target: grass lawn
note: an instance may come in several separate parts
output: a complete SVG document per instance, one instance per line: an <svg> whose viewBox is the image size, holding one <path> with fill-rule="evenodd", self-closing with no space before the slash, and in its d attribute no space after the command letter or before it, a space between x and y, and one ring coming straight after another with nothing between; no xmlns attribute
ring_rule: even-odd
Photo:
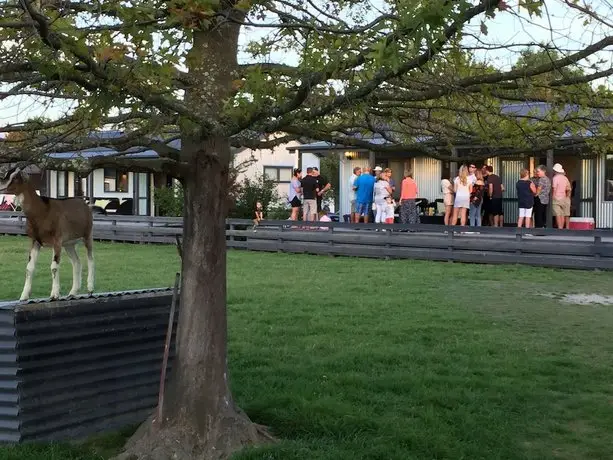
<svg viewBox="0 0 613 460"><path fill-rule="evenodd" d="M407 261L393 261L239 252L229 252L229 290L230 364L234 396L254 421L268 425L282 442L236 455L236 460L293 459L339 460L520 459L613 459L613 422L613 306L574 306L540 293L596 293L613 296L613 274L503 266L469 265ZM170 286L179 261L174 247L96 243L98 291ZM0 460L98 460L106 458L123 442L120 433L80 446L25 446L0 448ZM15 298L21 293L27 248L25 238L0 237L0 298ZM50 289L49 250L42 253L34 283L34 295L47 296ZM66 258L62 268L63 294L70 289L70 264Z"/></svg>

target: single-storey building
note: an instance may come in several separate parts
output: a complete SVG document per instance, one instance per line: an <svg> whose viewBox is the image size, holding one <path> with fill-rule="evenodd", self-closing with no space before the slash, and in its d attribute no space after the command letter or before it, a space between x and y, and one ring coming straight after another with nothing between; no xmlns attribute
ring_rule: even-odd
<svg viewBox="0 0 613 460"><path fill-rule="evenodd" d="M268 149L258 149L254 150L249 148L237 149L233 156L233 162L235 166L240 168L241 171L236 179L240 182L246 178L253 179L262 175L276 182L277 184L277 193L282 203L286 203L294 168L300 168L304 170L308 167L320 167L320 156L316 153L306 153L301 156L295 154L295 149L302 144L297 141L291 141Z"/></svg>
<svg viewBox="0 0 613 460"><path fill-rule="evenodd" d="M588 146L565 141L563 136L558 147L544 153L509 156L492 154L489 158L476 165L487 164L493 167L496 174L500 175L506 190L503 202L505 223L511 224L517 221L518 211L515 184L522 168L527 168L531 171L541 163L551 169L555 163L561 163L566 171L567 176L575 188L573 200L574 208L573 213L578 217L594 217L597 228L613 228L613 154L592 152ZM355 167L376 166L391 169L394 181L399 185L405 170L412 170L419 189L419 196L433 203L437 199L442 200L441 180L455 177L459 165L465 162L461 158L469 158L477 147L469 145L459 145L451 149L449 156L457 157L457 161L443 161L424 155L420 152L386 153L377 152L374 146L388 143L381 136L375 135L366 140L373 145L373 150L366 148L358 148L322 142L303 144L293 149L299 154L338 155L339 161L340 204L338 202L340 218L350 212L350 191L349 180ZM548 104L536 103L507 104L502 110L512 113L526 113L535 109L544 111L549 109ZM495 147L488 150L495 152Z"/></svg>
<svg viewBox="0 0 613 460"><path fill-rule="evenodd" d="M83 178L73 171L49 170L44 172L45 193L52 198L79 196L87 198L90 204L104 208L109 212L139 215L155 215L154 189L173 185L173 180L169 175L159 173L155 174L139 170L135 161L135 166L129 169L121 169L109 167L96 169ZM299 158L288 149L301 145L297 140L268 149L233 149L233 165L245 165L238 177L238 181L263 175L277 182L277 191L282 202L286 200L293 171L295 167L319 166L319 154L308 154ZM117 154L112 148L97 147L80 151L70 151L48 154L52 159L67 160ZM125 155L135 159L151 159L158 158L158 154L153 149ZM102 131L92 134L99 137L118 137L123 135L123 131ZM170 142L171 147L180 148L180 139Z"/></svg>

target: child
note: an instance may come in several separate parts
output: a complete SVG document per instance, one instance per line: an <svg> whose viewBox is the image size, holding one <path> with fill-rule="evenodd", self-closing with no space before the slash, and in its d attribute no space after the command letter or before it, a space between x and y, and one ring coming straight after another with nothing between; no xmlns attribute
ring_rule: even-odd
<svg viewBox="0 0 613 460"><path fill-rule="evenodd" d="M517 226L521 228L525 221L525 227L530 229L531 225L532 212L534 203L534 197L537 191L535 185L530 179L530 172L526 169L522 169L520 173L520 180L517 181L516 186L519 209L519 214Z"/></svg>
<svg viewBox="0 0 613 460"><path fill-rule="evenodd" d="M385 198L386 203L386 207L385 218L384 222L387 224L393 224L394 222L395 216L395 212L396 204L392 197L390 196L389 196Z"/></svg>
<svg viewBox="0 0 613 460"><path fill-rule="evenodd" d="M258 224L264 219L263 216L263 207L260 201L256 202L255 216L254 221L253 219L254 225L253 230L256 231L255 229Z"/></svg>
<svg viewBox="0 0 613 460"><path fill-rule="evenodd" d="M332 221L325 210L321 210L319 213L319 221L324 222L330 222ZM327 230L330 228L328 227L320 227L321 230Z"/></svg>

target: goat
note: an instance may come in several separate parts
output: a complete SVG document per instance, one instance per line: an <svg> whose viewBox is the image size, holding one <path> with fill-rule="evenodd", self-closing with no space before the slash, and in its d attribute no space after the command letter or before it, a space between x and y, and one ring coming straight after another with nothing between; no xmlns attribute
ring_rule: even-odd
<svg viewBox="0 0 613 460"><path fill-rule="evenodd" d="M31 293L33 275L41 247L45 246L53 248L53 257L51 265L52 287L50 297L52 301L60 298L60 286L59 271L61 251L63 246L71 261L73 270L73 282L69 296L76 295L81 288L81 263L75 246L82 239L87 250L88 266L87 289L91 296L94 289L93 224L93 218L91 210L82 198L53 199L39 196L24 171L24 165L17 165L7 171L4 175L0 175L0 193L4 192L16 195L27 219L26 232L31 241L31 246L27 265L25 282L20 301L28 300Z"/></svg>

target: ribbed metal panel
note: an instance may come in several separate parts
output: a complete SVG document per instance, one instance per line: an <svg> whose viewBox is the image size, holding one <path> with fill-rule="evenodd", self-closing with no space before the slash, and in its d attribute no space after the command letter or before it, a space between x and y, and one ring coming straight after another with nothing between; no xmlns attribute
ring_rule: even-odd
<svg viewBox="0 0 613 460"><path fill-rule="evenodd" d="M341 157L339 168L339 176L340 185L339 183L340 218L341 222L343 219L343 215L350 213L351 208L350 197L349 180L353 172L353 167L359 167L364 168L368 166L369 162L368 158L348 159Z"/></svg>
<svg viewBox="0 0 613 460"><path fill-rule="evenodd" d="M500 174L500 159L497 157L492 157L494 158L489 158L486 160L486 164L492 166L495 174Z"/></svg>
<svg viewBox="0 0 613 460"><path fill-rule="evenodd" d="M594 184L596 179L595 176L595 159L591 158L587 159L581 159L581 169L582 175L580 184L581 190L581 195L580 195L582 199L594 199Z"/></svg>
<svg viewBox="0 0 613 460"><path fill-rule="evenodd" d="M525 160L501 160L501 179L505 189L503 203L504 220L506 224L516 222L519 215L517 200L517 196L516 183L519 178L520 172L525 166Z"/></svg>
<svg viewBox="0 0 613 460"><path fill-rule="evenodd" d="M613 201L605 201L605 190L606 185L605 180L605 161L606 155L601 153L596 160L596 209L596 226L599 228L613 228Z"/></svg>
<svg viewBox="0 0 613 460"><path fill-rule="evenodd" d="M579 215L581 217L594 217L593 212L593 207L592 203L587 202L583 202L580 204Z"/></svg>
<svg viewBox="0 0 613 460"><path fill-rule="evenodd" d="M430 157L419 157L414 159L414 178L418 186L418 192L419 198L425 198L431 201L433 201L438 198L442 198L441 186L440 186L442 170L441 161Z"/></svg>
<svg viewBox="0 0 613 460"><path fill-rule="evenodd" d="M14 305L14 314L17 348L20 435L23 441L43 441L81 438L143 421L156 405L165 338L172 295L170 289L101 294L90 298L82 296L75 299L52 302L38 301ZM169 367L175 350L172 346Z"/></svg>
<svg viewBox="0 0 613 460"><path fill-rule="evenodd" d="M16 339L15 336L13 310L10 305L0 303L0 442L16 442L20 440L18 413L19 415L18 396L17 373Z"/></svg>
<svg viewBox="0 0 613 460"><path fill-rule="evenodd" d="M591 217L595 218L594 213L594 207L592 203L595 198L595 190L596 176L595 172L596 168L596 159L592 158L585 158L581 160L581 177L579 185L580 189L580 195L581 200L593 200L589 202L582 201L579 205L578 214L579 217Z"/></svg>

